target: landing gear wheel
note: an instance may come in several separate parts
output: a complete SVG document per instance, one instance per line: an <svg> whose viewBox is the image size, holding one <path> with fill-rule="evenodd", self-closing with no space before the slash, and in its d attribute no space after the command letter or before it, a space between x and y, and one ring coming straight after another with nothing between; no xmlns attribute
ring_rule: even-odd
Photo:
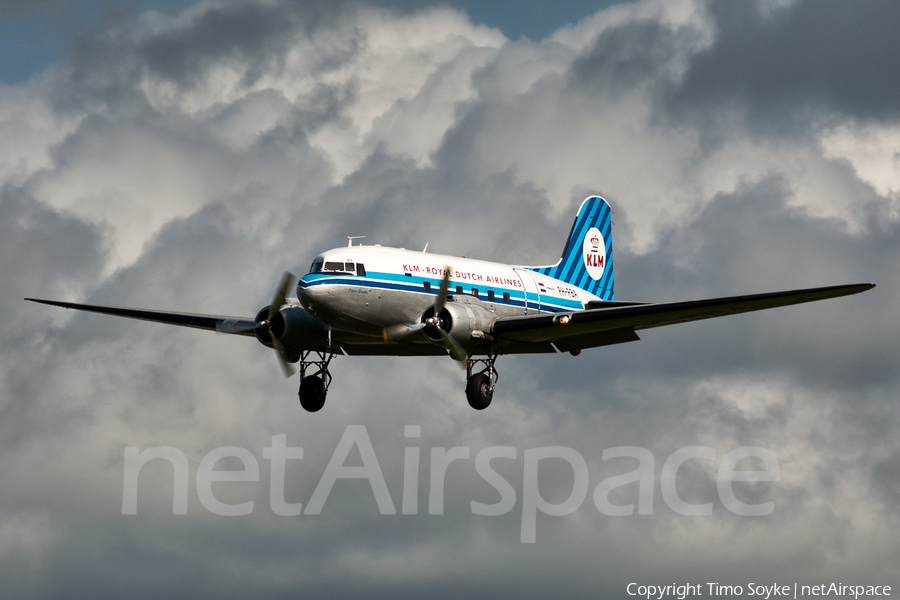
<svg viewBox="0 0 900 600"><path fill-rule="evenodd" d="M317 412L323 407L326 397L326 389L323 379L315 375L302 378L300 385L299 394L300 405L308 412Z"/></svg>
<svg viewBox="0 0 900 600"><path fill-rule="evenodd" d="M332 380L328 367L335 353L318 350L309 350L302 352L300 360L300 380L299 398L301 406L308 412L317 412L323 407L328 389ZM307 376L307 371L314 369L313 374Z"/></svg>
<svg viewBox="0 0 900 600"><path fill-rule="evenodd" d="M487 374L482 372L469 377L466 388L466 395L468 402L473 409L478 410L483 410L489 406L492 400L493 390L492 380Z"/></svg>

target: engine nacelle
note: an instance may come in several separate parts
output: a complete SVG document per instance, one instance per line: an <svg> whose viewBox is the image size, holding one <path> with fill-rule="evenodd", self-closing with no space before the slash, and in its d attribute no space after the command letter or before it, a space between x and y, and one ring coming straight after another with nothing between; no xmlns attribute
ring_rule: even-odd
<svg viewBox="0 0 900 600"><path fill-rule="evenodd" d="M317 349L325 349L328 344L328 334L326 325L309 314L304 308L297 306L288 306L283 308L273 317L271 331L256 329L256 337L264 346L273 347L271 336L275 336L289 355L289 362L296 362L300 357L301 351ZM256 323L268 318L270 307L267 306L259 311L256 317Z"/></svg>
<svg viewBox="0 0 900 600"><path fill-rule="evenodd" d="M446 333L465 347L471 347L490 340L489 332L497 316L482 305L471 302L448 301L438 316L439 327ZM425 335L435 342L442 342L440 333L426 326L424 330ZM423 322L435 315L433 305L424 312L422 318Z"/></svg>

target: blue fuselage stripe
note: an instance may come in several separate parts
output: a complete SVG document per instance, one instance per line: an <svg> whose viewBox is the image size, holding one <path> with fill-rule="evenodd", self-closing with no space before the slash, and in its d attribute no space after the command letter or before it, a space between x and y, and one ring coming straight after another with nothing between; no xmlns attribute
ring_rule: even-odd
<svg viewBox="0 0 900 600"><path fill-rule="evenodd" d="M391 290L436 296L439 290L441 280L417 276L409 277L387 273L370 272L366 276L309 274L298 280L298 289L305 289L325 285L336 285ZM584 305L578 300L563 299L548 295L526 292L519 289L496 286L474 285L468 284L460 285L451 280L449 293L455 295L457 286L462 287L463 293L471 295L472 288L479 289L479 297L482 301L511 306L525 307L526 293L528 306L551 312L582 310ZM495 300L491 301L487 300L487 291L495 291ZM504 302L503 293L509 293L510 302ZM424 289L424 282L431 283L430 292Z"/></svg>

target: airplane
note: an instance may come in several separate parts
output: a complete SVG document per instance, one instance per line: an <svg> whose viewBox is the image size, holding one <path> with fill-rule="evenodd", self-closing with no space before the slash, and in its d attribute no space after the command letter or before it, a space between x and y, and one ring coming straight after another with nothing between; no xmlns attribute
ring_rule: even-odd
<svg viewBox="0 0 900 600"><path fill-rule="evenodd" d="M639 330L856 294L874 288L876 284L865 283L696 300L658 303L615 300L610 206L601 196L590 196L580 206L560 259L551 266L526 267L430 253L403 249L353 243L321 253L313 259L309 272L297 280L297 299L287 297L294 276L285 271L270 304L260 310L253 319L92 305L31 298L26 300L55 306L251 337L274 350L287 377L296 371L289 365L299 362L301 406L310 413L322 409L332 379L328 368L335 355L382 355L401 356L448 355L466 369L466 396L470 407L481 411L491 403L498 377L495 361L503 354L568 352L576 357L584 349L639 340Z"/></svg>

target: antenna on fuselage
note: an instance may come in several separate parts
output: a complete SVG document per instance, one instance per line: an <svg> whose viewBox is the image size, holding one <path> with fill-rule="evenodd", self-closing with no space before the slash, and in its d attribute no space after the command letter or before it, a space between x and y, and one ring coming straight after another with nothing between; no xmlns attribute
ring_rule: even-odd
<svg viewBox="0 0 900 600"><path fill-rule="evenodd" d="M347 236L348 238L348 247L352 247L352 243L354 239L362 239L366 237L367 236Z"/></svg>
<svg viewBox="0 0 900 600"><path fill-rule="evenodd" d="M422 252L425 253L426 253L428 245L428 244L427 242Z"/></svg>

